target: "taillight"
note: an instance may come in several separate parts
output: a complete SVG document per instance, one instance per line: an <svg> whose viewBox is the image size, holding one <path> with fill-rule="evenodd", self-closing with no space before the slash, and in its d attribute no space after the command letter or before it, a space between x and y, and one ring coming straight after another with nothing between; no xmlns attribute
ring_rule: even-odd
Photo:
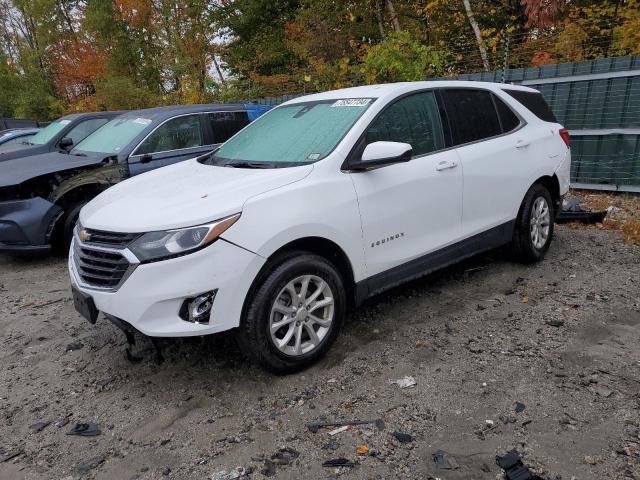
<svg viewBox="0 0 640 480"><path fill-rule="evenodd" d="M569 131L565 128L563 128L559 130L559 134L562 139L568 148L569 146L570 148L570 138Z"/></svg>

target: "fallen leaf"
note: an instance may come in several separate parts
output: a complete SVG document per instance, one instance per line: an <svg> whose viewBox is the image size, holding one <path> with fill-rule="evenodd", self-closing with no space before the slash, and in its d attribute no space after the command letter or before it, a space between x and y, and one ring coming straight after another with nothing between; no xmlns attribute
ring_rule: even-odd
<svg viewBox="0 0 640 480"><path fill-rule="evenodd" d="M528 303L529 301L529 297L527 296L523 296L521 300L522 300L523 303Z"/></svg>
<svg viewBox="0 0 640 480"><path fill-rule="evenodd" d="M369 452L369 447L365 445L362 445L357 447L356 452L359 455L367 455Z"/></svg>

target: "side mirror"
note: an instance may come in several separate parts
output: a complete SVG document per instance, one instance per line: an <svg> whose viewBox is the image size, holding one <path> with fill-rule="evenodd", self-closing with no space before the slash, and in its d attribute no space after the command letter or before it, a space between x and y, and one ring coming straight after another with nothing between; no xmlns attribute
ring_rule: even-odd
<svg viewBox="0 0 640 480"><path fill-rule="evenodd" d="M412 152L412 148L410 144L398 142L379 141L368 144L364 150L361 158L362 159L350 166L351 170L360 171L364 171L391 165L398 163L403 163L411 160Z"/></svg>
<svg viewBox="0 0 640 480"><path fill-rule="evenodd" d="M73 140L69 137L65 137L60 140L58 144L61 149L67 150L71 147L73 146Z"/></svg>
<svg viewBox="0 0 640 480"><path fill-rule="evenodd" d="M140 159L140 163L150 163L153 158L151 154L144 154Z"/></svg>

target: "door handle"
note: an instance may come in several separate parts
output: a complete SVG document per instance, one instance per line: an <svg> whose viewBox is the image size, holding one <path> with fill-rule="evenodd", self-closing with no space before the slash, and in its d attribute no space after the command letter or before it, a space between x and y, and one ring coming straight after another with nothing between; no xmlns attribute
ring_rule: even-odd
<svg viewBox="0 0 640 480"><path fill-rule="evenodd" d="M519 148L524 148L529 146L531 142L527 140L521 140L523 139L516 141L516 148L521 149Z"/></svg>
<svg viewBox="0 0 640 480"><path fill-rule="evenodd" d="M448 161L443 161L439 162L436 166L436 171L440 171L448 169L454 168L457 166L457 162L453 160L446 160Z"/></svg>

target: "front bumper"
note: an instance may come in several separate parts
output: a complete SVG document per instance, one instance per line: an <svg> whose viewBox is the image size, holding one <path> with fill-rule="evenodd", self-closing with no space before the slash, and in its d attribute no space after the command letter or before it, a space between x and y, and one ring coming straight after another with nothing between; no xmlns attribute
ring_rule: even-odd
<svg viewBox="0 0 640 480"><path fill-rule="evenodd" d="M35 198L0 202L0 253L32 254L49 252L50 248L50 238L54 223L64 211L60 207L40 197Z"/></svg>
<svg viewBox="0 0 640 480"><path fill-rule="evenodd" d="M176 337L206 335L234 328L239 325L243 304L252 282L266 260L262 257L223 240L219 239L210 246L194 253L163 261L135 265L122 282L116 289L91 288L82 281L76 266L73 246L69 259L69 267L72 285L92 297L98 310L109 316L125 322L142 334L153 337ZM184 300L217 289L208 324L191 323L180 318L179 312ZM77 237L72 242L79 242Z"/></svg>

